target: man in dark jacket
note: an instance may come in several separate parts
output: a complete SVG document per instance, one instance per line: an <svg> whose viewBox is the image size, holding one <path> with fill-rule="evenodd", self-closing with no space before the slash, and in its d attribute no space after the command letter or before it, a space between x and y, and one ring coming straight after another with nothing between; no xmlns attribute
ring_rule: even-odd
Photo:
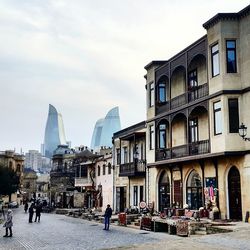
<svg viewBox="0 0 250 250"><path fill-rule="evenodd" d="M32 223L33 216L34 210L34 203L31 203L30 207L29 208L29 223Z"/></svg>
<svg viewBox="0 0 250 250"><path fill-rule="evenodd" d="M105 222L104 220L105 226L104 230L109 230L110 220L110 219L112 215L112 210L109 204L108 204L106 209L105 212L104 216Z"/></svg>
<svg viewBox="0 0 250 250"><path fill-rule="evenodd" d="M37 203L36 208L36 214L35 221L36 223L38 218L38 222L40 222L40 218L42 210L42 204L41 203Z"/></svg>

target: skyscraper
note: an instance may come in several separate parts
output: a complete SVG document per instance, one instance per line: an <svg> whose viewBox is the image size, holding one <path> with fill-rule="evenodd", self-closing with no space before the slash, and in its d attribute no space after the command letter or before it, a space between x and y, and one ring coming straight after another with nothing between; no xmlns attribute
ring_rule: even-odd
<svg viewBox="0 0 250 250"><path fill-rule="evenodd" d="M66 145L66 142L64 128L63 122L61 114L57 112L56 108L53 105L49 104L49 111L46 125L44 141L44 149L45 157L51 158L55 149L56 149L58 145Z"/></svg>
<svg viewBox="0 0 250 250"><path fill-rule="evenodd" d="M97 120L92 136L91 144L91 148L97 151L99 150L101 146L112 147L112 139L113 133L117 132L117 131L121 130L121 126L119 113L119 109L120 108L117 107L113 108L107 113L106 117L101 119Z"/></svg>

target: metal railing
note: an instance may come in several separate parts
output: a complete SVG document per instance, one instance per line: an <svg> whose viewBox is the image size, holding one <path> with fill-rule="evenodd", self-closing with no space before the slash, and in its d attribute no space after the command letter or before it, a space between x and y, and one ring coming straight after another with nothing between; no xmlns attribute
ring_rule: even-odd
<svg viewBox="0 0 250 250"><path fill-rule="evenodd" d="M138 160L138 162L133 162L122 164L120 166L120 170L119 175L122 176L134 176L141 175L146 173L146 166L145 161L142 161Z"/></svg>
<svg viewBox="0 0 250 250"><path fill-rule="evenodd" d="M210 141L208 140L201 140L203 141L199 141L174 147L165 149L156 149L155 154L156 152L156 161L167 160L167 159L178 158L195 155L205 154L210 152Z"/></svg>

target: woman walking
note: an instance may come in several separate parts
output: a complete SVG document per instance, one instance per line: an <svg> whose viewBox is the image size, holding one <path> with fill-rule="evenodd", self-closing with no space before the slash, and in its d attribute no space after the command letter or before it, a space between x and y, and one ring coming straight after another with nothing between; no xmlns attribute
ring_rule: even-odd
<svg viewBox="0 0 250 250"><path fill-rule="evenodd" d="M9 209L7 213L7 218L5 224L4 222L4 226L6 229L6 234L2 237L12 237L12 228L13 224L12 219L12 210ZM9 235L8 233L9 230Z"/></svg>

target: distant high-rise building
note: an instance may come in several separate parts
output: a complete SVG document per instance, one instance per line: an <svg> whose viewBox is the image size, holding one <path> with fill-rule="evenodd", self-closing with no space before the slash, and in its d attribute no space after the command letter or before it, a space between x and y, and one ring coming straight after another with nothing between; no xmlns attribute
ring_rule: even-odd
<svg viewBox="0 0 250 250"><path fill-rule="evenodd" d="M104 119L103 118L98 120L97 120L92 136L91 144L91 148L95 151L99 151L102 146L111 147L112 147L112 139L113 133L117 132L117 131L121 130L121 125L119 113L119 109L120 108L116 107L109 111Z"/></svg>
<svg viewBox="0 0 250 250"><path fill-rule="evenodd" d="M34 170L34 171L38 171L42 166L42 157L41 152L40 154L38 150L29 150L29 152L25 154L25 160L24 162L25 168L30 168Z"/></svg>
<svg viewBox="0 0 250 250"><path fill-rule="evenodd" d="M49 111L46 125L44 143L44 149L45 157L51 158L53 155L54 150L56 149L58 145L66 145L66 142L64 128L63 122L61 114L57 112L56 108L52 105L50 103L49 107Z"/></svg>

